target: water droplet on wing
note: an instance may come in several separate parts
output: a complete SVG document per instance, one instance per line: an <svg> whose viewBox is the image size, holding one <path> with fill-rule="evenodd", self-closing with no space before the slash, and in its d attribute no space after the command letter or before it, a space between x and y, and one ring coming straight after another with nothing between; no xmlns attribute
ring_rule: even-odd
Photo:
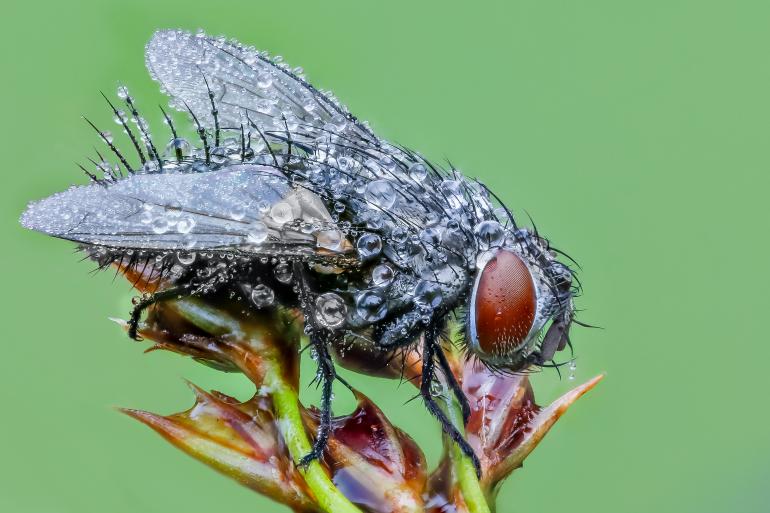
<svg viewBox="0 0 770 513"><path fill-rule="evenodd" d="M286 202L278 202L272 207L270 211L270 215L274 221L278 224L284 224L293 220L294 218L293 212L290 204Z"/></svg>

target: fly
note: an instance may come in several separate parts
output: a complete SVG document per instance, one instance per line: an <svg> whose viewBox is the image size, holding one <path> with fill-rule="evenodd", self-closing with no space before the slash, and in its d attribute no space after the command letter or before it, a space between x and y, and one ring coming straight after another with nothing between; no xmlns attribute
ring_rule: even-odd
<svg viewBox="0 0 770 513"><path fill-rule="evenodd" d="M531 366L552 366L555 353L569 345L569 329L574 320L573 296L579 291L569 266L558 261L556 251L537 232L518 225L510 211L481 183L429 162L417 153L379 138L329 93L318 90L280 60L231 40L172 30L156 33L146 47L146 63L151 75L171 97L171 106L188 114L199 139L196 145L179 136L168 113L163 112L173 136L165 151L158 148L126 88L117 90L125 111L110 103L116 121L128 135L140 163L131 165L106 132L98 132L119 163L94 160L98 175L84 169L92 182L31 203L20 219L25 227L75 242L103 267L116 263L138 270L155 269L170 285L140 300L131 312L129 335L135 339L141 313L156 302L187 295L203 296L234 291L253 309L296 308L304 314L305 330L317 355L322 379L321 419L314 447L303 463L319 458L330 431L332 384L336 377L332 350L366 341L382 354L419 345L423 356L421 395L428 410L479 469L474 451L438 406L431 391L438 370L447 376L467 419L470 409L452 374L440 343L451 314L464 318L464 344L470 356L503 372L521 372Z"/></svg>

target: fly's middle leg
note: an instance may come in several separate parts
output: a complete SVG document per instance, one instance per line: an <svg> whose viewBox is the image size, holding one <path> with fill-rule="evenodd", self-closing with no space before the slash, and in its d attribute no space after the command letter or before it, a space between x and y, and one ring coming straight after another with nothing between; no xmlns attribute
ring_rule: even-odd
<svg viewBox="0 0 770 513"><path fill-rule="evenodd" d="M327 445L331 430L332 412L331 408L332 394L332 387L334 382L337 377L335 368L329 350L329 343L324 337L314 333L311 337L311 342L317 355L318 369L318 377L321 381L322 391L320 409L320 419L317 431L316 439L310 452L302 458L299 464L301 466L306 466L313 461L319 459L322 455Z"/></svg>
<svg viewBox="0 0 770 513"><path fill-rule="evenodd" d="M442 372L445 376L448 384L460 406L462 411L464 425L467 425L471 412L470 406L468 400L454 374L443 350L439 344L436 344L436 353L437 361Z"/></svg>
<svg viewBox="0 0 770 513"><path fill-rule="evenodd" d="M437 362L441 363L441 357L437 354L442 351L438 339L440 328L433 323L425 332L423 346L423 363L420 390L420 394L427 409L439 422L444 433L452 439L466 456L470 458L476 470L477 476L481 478L481 464L473 449L447 416L435 400L431 389L435 379L435 366ZM448 381L452 380L447 376Z"/></svg>

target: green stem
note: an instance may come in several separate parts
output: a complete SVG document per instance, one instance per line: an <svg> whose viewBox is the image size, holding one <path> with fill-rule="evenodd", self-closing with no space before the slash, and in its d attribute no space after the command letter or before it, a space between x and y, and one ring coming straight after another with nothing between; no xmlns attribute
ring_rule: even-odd
<svg viewBox="0 0 770 513"><path fill-rule="evenodd" d="M475 468L471 460L462 452L457 444L452 443L450 456L453 464L453 469L469 513L492 513L477 477ZM446 407L445 411L455 427L464 434L461 409L448 387L442 382L443 389L442 398Z"/></svg>
<svg viewBox="0 0 770 513"><path fill-rule="evenodd" d="M311 445L305 431L299 407L298 397L293 387L280 378L276 376L276 372L269 372L265 379L266 385L272 389L272 398L276 415L278 419L278 425L286 442L293 460L297 463L305 455L311 451ZM318 460L312 462L306 467L300 469L319 506L328 513L360 513L359 509L354 506L335 486L329 478Z"/></svg>
<svg viewBox="0 0 770 513"><path fill-rule="evenodd" d="M287 444L291 457L297 466L304 455L310 453L311 445L302 420L299 398L294 386L286 378L282 368L280 356L273 351L266 350L261 354L264 374L263 383L270 390L278 427ZM178 312L198 327L214 335L230 334L247 343L254 349L266 347L259 332L246 327L232 316L201 301L194 298L177 300L175 306ZM336 487L318 461L314 461L305 467L298 467L303 476L319 507L327 513L362 513Z"/></svg>

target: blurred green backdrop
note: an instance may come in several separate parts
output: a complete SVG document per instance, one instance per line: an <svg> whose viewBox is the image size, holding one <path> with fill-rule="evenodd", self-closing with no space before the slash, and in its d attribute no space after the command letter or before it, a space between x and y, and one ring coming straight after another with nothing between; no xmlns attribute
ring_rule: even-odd
<svg viewBox="0 0 770 513"><path fill-rule="evenodd" d="M143 68L143 46L155 28L179 27L227 34L303 65L315 83L334 92L385 137L411 146L438 160L448 156L461 170L486 182L520 214L525 208L549 237L583 263L582 319L606 329L575 331L579 382L605 370L608 378L567 414L500 494L500 512L765 512L770 510L770 444L766 370L770 354L766 318L770 120L770 4L764 1L651 0L633 1L379 2L147 1L7 2L0 20L2 181L0 208L3 340L0 361L0 512L231 512L284 511L175 450L146 428L116 412L112 406L131 406L166 413L187 408L193 400L181 377L246 398L252 390L242 378L222 375L170 354L143 355L106 317L127 315L131 292L107 273L89 277L92 264L78 261L70 244L22 230L16 221L26 202L84 181L75 165L98 141L79 116L85 114L117 133L98 91L113 92L118 80L126 82L149 114L162 99ZM393 382L350 378L382 404L394 422L413 434L434 461L439 452L438 432L417 401L404 406L412 391ZM539 402L551 400L574 384L549 371L534 378ZM348 393L339 393L338 412L353 405Z"/></svg>

